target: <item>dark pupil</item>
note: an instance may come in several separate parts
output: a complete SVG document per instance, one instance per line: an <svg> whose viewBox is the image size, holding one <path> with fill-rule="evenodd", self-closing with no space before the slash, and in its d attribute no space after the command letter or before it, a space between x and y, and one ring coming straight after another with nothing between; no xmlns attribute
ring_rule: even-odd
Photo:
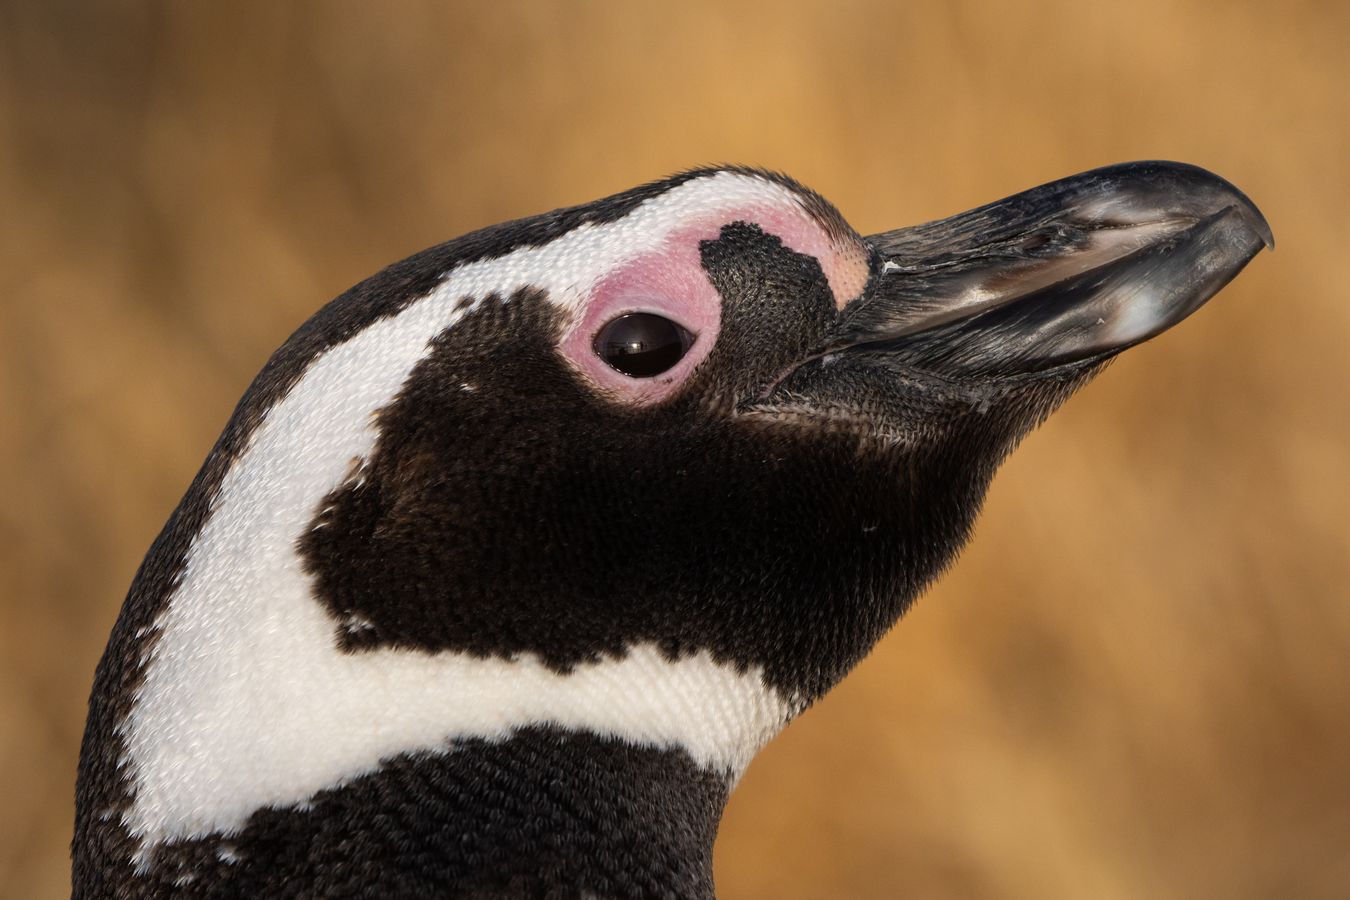
<svg viewBox="0 0 1350 900"><path fill-rule="evenodd" d="M594 348L596 353L613 368L622 373L637 378L651 377L663 373L678 363L692 343L692 335L678 324L661 316L648 313L630 313L612 320L603 327L595 339Z"/></svg>

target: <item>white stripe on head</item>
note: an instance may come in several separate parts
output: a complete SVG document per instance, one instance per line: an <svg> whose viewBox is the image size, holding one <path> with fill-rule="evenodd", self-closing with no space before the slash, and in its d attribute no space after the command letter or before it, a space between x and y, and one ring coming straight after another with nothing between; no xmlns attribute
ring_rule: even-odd
<svg viewBox="0 0 1350 900"><path fill-rule="evenodd" d="M724 172L691 180L645 202L617 222L579 227L546 244L455 268L435 290L315 358L291 390L269 409L221 482L210 513L187 554L180 581L157 621L141 687L120 727L133 800L122 819L144 850L166 841L240 829L256 808L299 805L316 792L375 770L383 759L403 752L441 752L456 737L502 738L519 727L544 724L623 738L634 743L684 749L702 766L738 775L753 754L791 716L793 704L764 683L761 670L717 664L705 653L672 663L652 646L634 646L625 658L581 666L563 677L528 655L512 661L386 649L343 654L335 645L336 621L317 603L295 547L322 502L376 446L375 413L392 401L435 337L470 310L457 302L534 285L572 316L578 315L598 279L639 254L651 252L692 217L728 210L801 208L792 190L752 175Z"/></svg>

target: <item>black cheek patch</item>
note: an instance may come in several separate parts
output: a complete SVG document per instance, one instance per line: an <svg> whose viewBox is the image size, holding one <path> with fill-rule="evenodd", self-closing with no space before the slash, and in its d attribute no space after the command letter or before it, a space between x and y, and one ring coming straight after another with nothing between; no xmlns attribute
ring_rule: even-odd
<svg viewBox="0 0 1350 900"><path fill-rule="evenodd" d="M485 300L437 340L394 401L380 413L377 447L360 472L330 495L299 547L319 601L332 613L337 644L349 652L392 647L508 658L531 652L557 671L624 652L635 643L654 642L674 658L708 649L718 661L764 668L768 681L789 696L815 697L864 654L937 564L931 542L909 543L933 511L914 502L899 480L899 461L877 454L859 456L856 438L742 420L711 398L770 377L794 352L781 349L799 329L823 328L831 302L818 266L801 256L782 275L785 248L753 226L732 226L702 249L709 274L728 299L723 339L683 392L665 404L643 409L623 409L596 396L555 352L560 323L555 309L535 291ZM790 312L792 290L813 291L802 314Z"/></svg>

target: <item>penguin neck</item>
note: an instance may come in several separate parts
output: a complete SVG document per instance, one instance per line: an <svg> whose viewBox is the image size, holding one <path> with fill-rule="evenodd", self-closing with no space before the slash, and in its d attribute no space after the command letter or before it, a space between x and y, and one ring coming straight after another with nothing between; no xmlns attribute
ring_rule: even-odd
<svg viewBox="0 0 1350 900"><path fill-rule="evenodd" d="M529 728L500 743L474 741L462 744L450 755L429 764L428 777L412 776L419 790L395 801L413 818L452 802L455 811L444 821L428 820L433 835L446 835L440 854L444 861L461 852L465 868L449 880L457 886L478 881L486 888L529 886L528 896L551 888L616 897L668 896L713 897L712 858L714 840L732 784L727 776L698 767L684 751L644 747L588 734Z"/></svg>
<svg viewBox="0 0 1350 900"><path fill-rule="evenodd" d="M154 869L169 879L188 872L210 884L266 894L282 885L307 884L319 895L352 892L382 896L418 896L451 887L470 895L643 897L650 896L712 897L712 846L730 788L730 778L697 766L685 752L640 746L587 733L529 727L503 740L461 739L445 753L403 756L387 762L380 770L319 794L302 808L258 810L241 833L162 847Z"/></svg>

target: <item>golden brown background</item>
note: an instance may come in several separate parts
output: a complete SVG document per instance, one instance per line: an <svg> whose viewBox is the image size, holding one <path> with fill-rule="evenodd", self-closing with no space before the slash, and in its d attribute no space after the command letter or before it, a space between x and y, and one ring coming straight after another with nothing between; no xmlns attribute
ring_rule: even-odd
<svg viewBox="0 0 1350 900"><path fill-rule="evenodd" d="M961 562L841 688L762 753L730 805L716 859L723 897L1350 898L1350 459L1350 290L1350 6L1344 3L717 3L259 3L0 4L0 891L21 899L65 892L75 760L91 673L135 567L257 368L286 335L325 300L390 261L478 226L597 197L693 164L733 160L784 169L825 193L865 233L948 214L1056 177L1128 158L1173 158L1207 166L1241 185L1267 212L1279 241L1209 307L1162 339L1130 353L1030 439L997 479L975 540Z"/></svg>

